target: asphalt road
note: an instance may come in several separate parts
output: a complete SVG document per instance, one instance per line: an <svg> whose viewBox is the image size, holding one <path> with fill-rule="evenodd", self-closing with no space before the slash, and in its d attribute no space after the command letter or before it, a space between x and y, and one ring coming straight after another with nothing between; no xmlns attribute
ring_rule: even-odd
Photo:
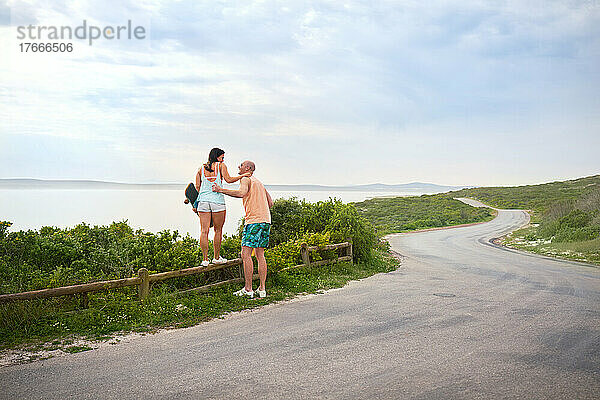
<svg viewBox="0 0 600 400"><path fill-rule="evenodd" d="M509 251L488 245L488 240L523 224L527 217L522 211L500 211L494 222L468 227L394 236L389 240L395 250L406 256L398 270L387 274L380 274L333 291L230 316L191 328L167 331L92 351L21 365L0 369L0 399L192 398L265 398L298 399L312 398L507 399L600 399L600 269Z"/></svg>

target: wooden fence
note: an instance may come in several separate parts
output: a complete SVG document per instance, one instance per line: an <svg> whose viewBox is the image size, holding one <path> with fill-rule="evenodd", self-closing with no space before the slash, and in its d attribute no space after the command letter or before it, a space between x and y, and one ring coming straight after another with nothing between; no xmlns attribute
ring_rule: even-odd
<svg viewBox="0 0 600 400"><path fill-rule="evenodd" d="M130 286L138 286L139 299L143 300L149 295L151 283L168 279L199 274L239 265L240 277L210 284L195 288L182 291L177 293L196 292L204 292L218 286L244 281L242 259L238 258L221 264L211 264L205 267L201 266L153 274L149 274L147 268L140 268L136 277L90 283L18 293L0 295L0 303L13 301L39 299L69 295L80 295L82 305L87 308L87 293ZM281 269L286 270L309 266L318 266L345 261L352 261L352 244L348 242L328 245L309 247L306 243L302 244L300 250L303 263L298 265ZM335 258L311 262L310 257L310 251L324 251L327 250L343 250L343 256L338 253ZM258 274L254 274L253 278L258 280Z"/></svg>

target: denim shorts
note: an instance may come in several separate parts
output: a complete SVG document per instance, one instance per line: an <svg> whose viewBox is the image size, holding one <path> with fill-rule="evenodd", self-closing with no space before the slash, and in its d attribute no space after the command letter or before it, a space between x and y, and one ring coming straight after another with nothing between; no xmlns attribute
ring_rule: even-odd
<svg viewBox="0 0 600 400"><path fill-rule="evenodd" d="M226 205L222 204L204 201L201 201L196 204L196 208L198 212L216 212L225 211L226 209Z"/></svg>

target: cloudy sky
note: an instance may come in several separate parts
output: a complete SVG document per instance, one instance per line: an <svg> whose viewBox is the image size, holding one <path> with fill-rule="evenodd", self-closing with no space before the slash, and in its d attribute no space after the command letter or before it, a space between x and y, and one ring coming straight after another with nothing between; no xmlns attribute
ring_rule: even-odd
<svg viewBox="0 0 600 400"><path fill-rule="evenodd" d="M444 184L508 185L544 182L600 174L600 2L596 1L286 1L25 1L0 2L0 178L87 179L127 182L188 182L213 146L223 148L231 170L243 159L255 160L258 176L268 183L342 184L428 182ZM145 40L98 40L90 47L85 40L73 40L74 52L46 54L20 53L17 25L77 26L84 20L97 26L144 25L148 35Z"/></svg>

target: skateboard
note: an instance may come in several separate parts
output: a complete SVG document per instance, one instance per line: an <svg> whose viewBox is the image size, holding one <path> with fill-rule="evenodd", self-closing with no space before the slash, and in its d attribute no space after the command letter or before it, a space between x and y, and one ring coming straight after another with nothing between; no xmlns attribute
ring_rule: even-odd
<svg viewBox="0 0 600 400"><path fill-rule="evenodd" d="M197 191L195 186L193 183L189 183L185 190L185 195L186 199L184 201L185 204L191 204L194 208L194 204L198 196L198 191Z"/></svg>
<svg viewBox="0 0 600 400"><path fill-rule="evenodd" d="M186 199L184 201L185 204L191 204L192 208L194 212L194 204L196 201L198 196L198 192L194 184L193 183L189 183L185 190L185 195ZM211 215L211 220L210 227L213 227L212 214Z"/></svg>

